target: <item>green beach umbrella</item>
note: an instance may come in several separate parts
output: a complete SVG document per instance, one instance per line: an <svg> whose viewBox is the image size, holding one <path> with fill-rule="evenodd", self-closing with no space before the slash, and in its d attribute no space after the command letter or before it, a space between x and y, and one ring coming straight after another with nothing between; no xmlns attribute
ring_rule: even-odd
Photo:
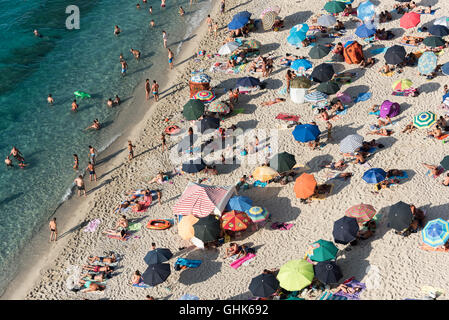
<svg viewBox="0 0 449 320"><path fill-rule="evenodd" d="M296 77L290 81L290 87L293 88L305 88L307 89L311 87L312 86L312 82L308 78L304 76L299 76L301 77Z"/></svg>
<svg viewBox="0 0 449 320"><path fill-rule="evenodd" d="M343 2L334 1L330 1L325 4L324 8L327 12L332 13L338 13L343 12L346 6Z"/></svg>
<svg viewBox="0 0 449 320"><path fill-rule="evenodd" d="M321 239L311 244L307 253L307 254L312 261L320 262L327 261L335 259L336 255L337 255L338 249L333 242Z"/></svg>
<svg viewBox="0 0 449 320"><path fill-rule="evenodd" d="M315 59L320 59L328 55L331 50L330 48L322 45L317 44L319 45L314 46L309 52L309 54L310 58Z"/></svg>
<svg viewBox="0 0 449 320"><path fill-rule="evenodd" d="M449 156L445 156L441 162L440 161L440 166L442 166L445 170L449 170Z"/></svg>
<svg viewBox="0 0 449 320"><path fill-rule="evenodd" d="M436 121L436 117L435 113L428 111L424 112L422 112L418 114L418 115L414 117L414 121L413 122L414 126L415 126L419 128L428 128L432 126Z"/></svg>
<svg viewBox="0 0 449 320"><path fill-rule="evenodd" d="M438 47L443 46L445 45L445 41L440 37L436 36L430 36L426 38L425 38L423 42L426 46L433 47Z"/></svg>
<svg viewBox="0 0 449 320"><path fill-rule="evenodd" d="M203 115L205 106L203 102L199 100L195 99L191 99L184 105L183 110L183 114L186 120L196 120L200 118Z"/></svg>
<svg viewBox="0 0 449 320"><path fill-rule="evenodd" d="M280 283L280 287L286 290L291 291L296 291L300 290L309 285L312 281L314 277L314 272L313 265L305 260L292 260L286 263L280 268L277 278Z"/></svg>
<svg viewBox="0 0 449 320"><path fill-rule="evenodd" d="M319 91L329 95L337 93L340 89L340 85L335 81L330 81L321 83L320 84L316 89Z"/></svg>
<svg viewBox="0 0 449 320"><path fill-rule="evenodd" d="M273 156L269 163L269 166L278 172L282 173L291 170L296 164L295 156L286 152L282 152Z"/></svg>

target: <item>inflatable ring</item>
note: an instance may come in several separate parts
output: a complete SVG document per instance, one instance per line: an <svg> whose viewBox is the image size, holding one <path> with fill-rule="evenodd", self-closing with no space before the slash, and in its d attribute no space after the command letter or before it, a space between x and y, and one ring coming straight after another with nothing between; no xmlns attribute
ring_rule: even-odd
<svg viewBox="0 0 449 320"><path fill-rule="evenodd" d="M174 135L178 134L181 130L179 126L175 125L171 125L167 127L166 127L164 131L166 134L170 135Z"/></svg>
<svg viewBox="0 0 449 320"><path fill-rule="evenodd" d="M76 91L75 90L74 95L81 98L91 98L90 94L80 91Z"/></svg>
<svg viewBox="0 0 449 320"><path fill-rule="evenodd" d="M161 219L154 219L156 220L151 220L148 222L146 227L149 229L160 230L162 230L170 228L172 224L167 220Z"/></svg>

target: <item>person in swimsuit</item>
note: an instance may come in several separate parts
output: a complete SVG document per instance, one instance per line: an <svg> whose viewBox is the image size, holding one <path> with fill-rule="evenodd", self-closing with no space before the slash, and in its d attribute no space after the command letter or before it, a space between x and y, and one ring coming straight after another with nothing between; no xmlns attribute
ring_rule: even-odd
<svg viewBox="0 0 449 320"><path fill-rule="evenodd" d="M89 147L89 158L91 163L95 165L96 161L96 156L97 150L93 147L91 145L87 146Z"/></svg>
<svg viewBox="0 0 449 320"><path fill-rule="evenodd" d="M49 94L47 98L47 102L52 105L53 105L54 101L54 100L51 94Z"/></svg>
<svg viewBox="0 0 449 320"><path fill-rule="evenodd" d="M8 158L10 157L8 155L5 160L5 163L7 167L13 167L12 160Z"/></svg>
<svg viewBox="0 0 449 320"><path fill-rule="evenodd" d="M150 6L149 9L149 14L152 14L152 6Z"/></svg>
<svg viewBox="0 0 449 320"><path fill-rule="evenodd" d="M164 48L167 48L167 39L168 41L167 36L168 38L166 31L162 31L162 35Z"/></svg>
<svg viewBox="0 0 449 320"><path fill-rule="evenodd" d="M54 236L54 240L56 243L57 239L57 230L56 221L56 217L55 217L50 221L49 225L50 233L50 242L54 241L53 240L53 236Z"/></svg>
<svg viewBox="0 0 449 320"><path fill-rule="evenodd" d="M90 265L84 265L82 269L94 272L103 272L107 274L108 273L112 273L113 270L114 272L114 268L110 266L106 266Z"/></svg>
<svg viewBox="0 0 449 320"><path fill-rule="evenodd" d="M114 30L114 35L117 36L121 33L121 30L118 25L115 25Z"/></svg>
<svg viewBox="0 0 449 320"><path fill-rule="evenodd" d="M173 70L173 63L174 55L172 51L168 48L168 62L171 70L172 68Z"/></svg>
<svg viewBox="0 0 449 320"><path fill-rule="evenodd" d="M20 162L24 162L25 160L23 156L19 150L14 146L13 146L11 151L8 157L8 159L10 155L14 155L13 156L16 160Z"/></svg>
<svg viewBox="0 0 449 320"><path fill-rule="evenodd" d="M151 88L152 92L152 94L156 102L158 101L159 97L158 91L159 89L159 84L155 81L157 80L153 80L153 84Z"/></svg>
<svg viewBox="0 0 449 320"><path fill-rule="evenodd" d="M78 170L79 163L79 159L77 155L78 154L73 154L74 159L74 163L73 168L75 171Z"/></svg>
<svg viewBox="0 0 449 320"><path fill-rule="evenodd" d="M139 52L141 51L131 48L130 51L133 55L137 61L139 61L141 53Z"/></svg>
<svg viewBox="0 0 449 320"><path fill-rule="evenodd" d="M146 100L149 100L150 90L150 84L149 79L146 79L145 82L145 86Z"/></svg>
<svg viewBox="0 0 449 320"><path fill-rule="evenodd" d="M85 192L84 193L84 196L87 197L84 181L82 175L79 175L74 181L77 187L78 191L78 196L81 196L81 191Z"/></svg>
<svg viewBox="0 0 449 320"><path fill-rule="evenodd" d="M109 256L111 257L106 257L90 256L88 259L90 263L95 263L93 262L97 261L101 263L109 263L107 264L113 263L117 261L116 255L113 253Z"/></svg>
<svg viewBox="0 0 449 320"><path fill-rule="evenodd" d="M136 270L132 277L131 282L133 284L138 284L142 282L143 280L141 274L139 270Z"/></svg>
<svg viewBox="0 0 449 320"><path fill-rule="evenodd" d="M134 155L133 147L134 149L136 146L135 147L129 139L128 141L128 148L129 154L128 158L130 162L133 159Z"/></svg>
<svg viewBox="0 0 449 320"><path fill-rule="evenodd" d="M99 130L101 128L101 124L100 124L98 119L94 119L92 124L84 130L92 129Z"/></svg>
<svg viewBox="0 0 449 320"><path fill-rule="evenodd" d="M113 104L119 105L121 102L120 97L119 99L118 95L116 95L113 102L115 103Z"/></svg>
<svg viewBox="0 0 449 320"><path fill-rule="evenodd" d="M128 228L129 224L129 223L125 215L122 215L120 219L117 221L115 229L119 231L123 229L126 230Z"/></svg>
<svg viewBox="0 0 449 320"><path fill-rule="evenodd" d="M237 245L237 243L230 243L229 248L226 249L226 254L224 258L228 258L229 257L240 253L242 249L242 247Z"/></svg>
<svg viewBox="0 0 449 320"><path fill-rule="evenodd" d="M183 8L182 7L181 5L179 8L179 12L180 16L184 16L185 12Z"/></svg>
<svg viewBox="0 0 449 320"><path fill-rule="evenodd" d="M225 11L225 0L221 0L220 7L220 13L222 13L222 15Z"/></svg>
<svg viewBox="0 0 449 320"><path fill-rule="evenodd" d="M97 181L97 177L94 166L91 162L89 162L88 167L85 169L89 171L90 179L90 181L92 181L92 177L94 177L95 181Z"/></svg>
<svg viewBox="0 0 449 320"><path fill-rule="evenodd" d="M150 21L150 26L153 28L155 25L155 21L153 20Z"/></svg>
<svg viewBox="0 0 449 320"><path fill-rule="evenodd" d="M161 0L161 7L164 8L165 8L166 4L165 3L166 0Z"/></svg>
<svg viewBox="0 0 449 320"><path fill-rule="evenodd" d="M79 106L76 101L76 99L74 99L73 103L72 101L72 106L71 110L75 112L77 112L77 110Z"/></svg>
<svg viewBox="0 0 449 320"><path fill-rule="evenodd" d="M126 76L126 72L128 67L127 62L124 60L123 60L119 63L121 63L121 72L122 76Z"/></svg>
<svg viewBox="0 0 449 320"><path fill-rule="evenodd" d="M136 5L136 9L141 9L140 5L138 2Z"/></svg>
<svg viewBox="0 0 449 320"><path fill-rule="evenodd" d="M161 136L161 141L162 151L168 150L166 143L166 138L164 133L162 133Z"/></svg>
<svg viewBox="0 0 449 320"><path fill-rule="evenodd" d="M213 21L210 16L211 15L208 15L206 21L208 28L208 32L211 33L212 31Z"/></svg>
<svg viewBox="0 0 449 320"><path fill-rule="evenodd" d="M113 107L114 104L112 99L110 97L107 102L107 106L109 107Z"/></svg>

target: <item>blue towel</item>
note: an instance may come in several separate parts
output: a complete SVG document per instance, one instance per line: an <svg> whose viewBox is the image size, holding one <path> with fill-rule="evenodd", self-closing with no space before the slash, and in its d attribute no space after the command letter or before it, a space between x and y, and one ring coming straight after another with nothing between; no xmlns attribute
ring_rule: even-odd
<svg viewBox="0 0 449 320"><path fill-rule="evenodd" d="M379 53L383 53L389 48L387 47L383 48L379 48L371 50L370 49L370 53L372 53L374 55L381 54Z"/></svg>
<svg viewBox="0 0 449 320"><path fill-rule="evenodd" d="M431 10L431 13L429 14L433 15L435 14L436 10ZM418 13L421 14L427 14L429 13Z"/></svg>
<svg viewBox="0 0 449 320"><path fill-rule="evenodd" d="M379 116L380 114L380 110L379 110L375 112L369 112L370 115L374 115Z"/></svg>
<svg viewBox="0 0 449 320"><path fill-rule="evenodd" d="M267 182L262 182L258 180L256 180L253 184L254 187L265 187L267 184Z"/></svg>
<svg viewBox="0 0 449 320"><path fill-rule="evenodd" d="M347 112L348 106L346 105L344 105L344 110L342 111L336 111L336 114L339 115L343 115L347 114Z"/></svg>
<svg viewBox="0 0 449 320"><path fill-rule="evenodd" d="M194 260L182 258L178 258L176 262L175 261L175 265L185 266L189 268L196 268L200 266L202 262L202 260Z"/></svg>
<svg viewBox="0 0 449 320"><path fill-rule="evenodd" d="M359 94L355 100L354 99L354 103L360 102L362 101L366 101L370 99L372 95L370 92L367 92L363 93L359 93Z"/></svg>

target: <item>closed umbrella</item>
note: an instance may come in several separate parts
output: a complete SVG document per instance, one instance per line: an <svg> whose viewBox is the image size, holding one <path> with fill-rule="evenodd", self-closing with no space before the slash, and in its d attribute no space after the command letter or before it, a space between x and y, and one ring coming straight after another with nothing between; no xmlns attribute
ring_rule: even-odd
<svg viewBox="0 0 449 320"><path fill-rule="evenodd" d="M345 216L356 218L358 223L361 224L366 222L370 220L375 216L376 212L376 211L372 205L362 203L351 207L345 211Z"/></svg>
<svg viewBox="0 0 449 320"><path fill-rule="evenodd" d="M286 152L282 152L282 153L277 154L272 157L269 163L270 167L277 171L278 172L285 172L291 170L296 164L295 156L291 154Z"/></svg>
<svg viewBox="0 0 449 320"><path fill-rule="evenodd" d="M307 78L303 76L299 76L301 77L296 77L290 81L290 87L293 88L303 88L307 89L311 87L312 86L312 82Z"/></svg>
<svg viewBox="0 0 449 320"><path fill-rule="evenodd" d="M434 25L429 27L428 32L434 36L443 37L449 35L449 28L445 27L447 26L439 25Z"/></svg>
<svg viewBox="0 0 449 320"><path fill-rule="evenodd" d="M415 27L420 23L420 14L419 14L415 12L407 12L401 17L400 22L400 26L403 28L407 29Z"/></svg>
<svg viewBox="0 0 449 320"><path fill-rule="evenodd" d="M432 73L435 69L437 65L437 57L433 52L429 51L427 51L422 54L418 61L418 70L420 74L426 75Z"/></svg>
<svg viewBox="0 0 449 320"><path fill-rule="evenodd" d="M316 190L317 183L313 175L308 173L304 173L296 179L294 187L294 190L297 198L303 199L307 199L315 193L315 188Z"/></svg>
<svg viewBox="0 0 449 320"><path fill-rule="evenodd" d="M190 99L183 107L183 116L188 120L196 120L202 116L204 112L204 108L205 108L204 102L194 99Z"/></svg>
<svg viewBox="0 0 449 320"><path fill-rule="evenodd" d="M206 165L203 160L204 159L198 158L197 159L189 160L189 161L182 164L182 171L186 172L187 173L197 173L205 169Z"/></svg>
<svg viewBox="0 0 449 320"><path fill-rule="evenodd" d="M426 38L425 38L423 42L426 46L431 47L438 47L446 45L445 44L445 42L441 37L437 36L431 36Z"/></svg>
<svg viewBox="0 0 449 320"><path fill-rule="evenodd" d="M278 281L279 279L280 287L289 291L298 291L302 289L311 284L314 277L313 265L305 260L299 259L301 260L292 260L282 265L277 276Z"/></svg>
<svg viewBox="0 0 449 320"><path fill-rule="evenodd" d="M326 100L328 97L327 95L319 91L314 91L305 95L304 100L311 103L315 103L317 102Z"/></svg>
<svg viewBox="0 0 449 320"><path fill-rule="evenodd" d="M226 55L230 54L235 51L235 50L239 48L240 44L234 41L232 41L225 44L221 47L220 48L218 52L221 55Z"/></svg>
<svg viewBox="0 0 449 320"><path fill-rule="evenodd" d="M364 24L360 26L356 29L356 35L361 38L366 38L370 37L376 33L376 30L368 27Z"/></svg>
<svg viewBox="0 0 449 320"><path fill-rule="evenodd" d="M237 80L236 87L251 87L260 86L261 84L260 80L256 78L252 77L242 77L244 78L240 78Z"/></svg>
<svg viewBox="0 0 449 320"><path fill-rule="evenodd" d="M189 240L194 237L194 232L193 225L200 219L196 217L192 214L188 214L190 215L183 216L181 220L178 225L178 233L184 241L185 240Z"/></svg>
<svg viewBox="0 0 449 320"><path fill-rule="evenodd" d="M157 248L157 249L149 251L145 257L144 256L144 260L148 265L159 264L168 261L173 255L171 251L169 249L163 248Z"/></svg>
<svg viewBox="0 0 449 320"><path fill-rule="evenodd" d="M275 293L279 287L279 282L273 274L262 274L252 279L250 285L249 284L249 289L254 296L259 297L268 297Z"/></svg>
<svg viewBox="0 0 449 320"><path fill-rule="evenodd" d="M319 281L325 285L330 284L338 283L338 282L343 276L343 275L340 269L334 261L323 261L314 266L314 270L315 276Z"/></svg>
<svg viewBox="0 0 449 320"><path fill-rule="evenodd" d="M434 25L439 25L444 26L448 28L449 28L449 17L445 16L439 18L437 18L434 23Z"/></svg>
<svg viewBox="0 0 449 320"><path fill-rule="evenodd" d="M247 229L249 224L251 223L251 219L248 217L246 213L239 211L232 210L223 214L222 218L221 216L222 222L222 228L226 230L235 231L242 231Z"/></svg>
<svg viewBox="0 0 449 320"><path fill-rule="evenodd" d="M440 165L446 170L449 170L449 156L445 156L441 162L440 161Z"/></svg>
<svg viewBox="0 0 449 320"><path fill-rule="evenodd" d="M378 183L386 179L386 173L383 169L379 168L374 168L367 170L364 174L362 178L365 181L370 184L373 184Z"/></svg>
<svg viewBox="0 0 449 320"><path fill-rule="evenodd" d="M352 241L356 239L357 234L359 230L359 226L356 218L353 218L345 216L341 218L334 223L333 231L334 241L341 244L347 244Z"/></svg>
<svg viewBox="0 0 449 320"><path fill-rule="evenodd" d="M346 6L344 3L336 1L330 1L325 4L324 8L327 12L332 13L338 13L343 12Z"/></svg>
<svg viewBox="0 0 449 320"><path fill-rule="evenodd" d="M413 215L409 205L401 201L393 205L389 209L389 216L388 214L389 222L389 226L397 231L401 231L407 228L412 223Z"/></svg>
<svg viewBox="0 0 449 320"><path fill-rule="evenodd" d="M331 260L335 259L336 255L337 255L338 249L334 244L333 242L320 239L310 245L307 255L309 256L310 260L318 262Z"/></svg>
<svg viewBox="0 0 449 320"><path fill-rule="evenodd" d="M330 81L321 83L320 84L317 88L318 91L331 95L337 93L340 89L340 85L335 81Z"/></svg>
<svg viewBox="0 0 449 320"><path fill-rule="evenodd" d="M293 68L291 69L298 71L302 69L304 70L308 70L308 69L312 68L312 63L305 59L298 59L294 61L293 61L289 68Z"/></svg>
<svg viewBox="0 0 449 320"><path fill-rule="evenodd" d="M346 137L340 142L340 151L343 153L353 153L359 148L363 145L363 140L365 139L361 136L357 134L353 134Z"/></svg>
<svg viewBox="0 0 449 320"><path fill-rule="evenodd" d="M220 122L218 118L214 118L208 117L207 118L203 118L203 119L197 122L197 126L200 132L203 133L208 130L215 130L219 128L220 126Z"/></svg>
<svg viewBox="0 0 449 320"><path fill-rule="evenodd" d="M418 114L418 115L414 117L414 121L413 122L414 126L418 127L419 128L428 128L432 126L436 123L436 117L435 113L428 111L426 112L422 112Z"/></svg>
<svg viewBox="0 0 449 320"><path fill-rule="evenodd" d="M164 282L167 279L171 272L170 265L165 263L159 263L161 264L156 264L150 265L142 275L143 282L151 286L155 286L159 284Z"/></svg>
<svg viewBox="0 0 449 320"><path fill-rule="evenodd" d="M279 173L270 167L268 166L260 166L255 169L252 174L253 178L262 182L266 182L271 180L275 177L279 175Z"/></svg>
<svg viewBox="0 0 449 320"><path fill-rule="evenodd" d="M322 15L322 16L318 18L317 23L320 26L328 27L332 26L336 24L336 19L334 16L330 15Z"/></svg>
<svg viewBox="0 0 449 320"><path fill-rule="evenodd" d="M269 11L271 12L268 12L263 16L262 21L263 29L266 31L271 30L275 23L277 15L277 13L273 11Z"/></svg>
<svg viewBox="0 0 449 320"><path fill-rule="evenodd" d="M302 142L306 142L313 141L321 134L321 131L319 130L317 125L306 124L302 124L296 126L292 133L296 141Z"/></svg>
<svg viewBox="0 0 449 320"><path fill-rule="evenodd" d="M269 212L264 208L257 206L253 206L255 207L252 207L246 212L249 218L255 223L263 222L264 221L268 218L269 214Z"/></svg>
<svg viewBox="0 0 449 320"><path fill-rule="evenodd" d="M315 59L319 59L323 58L328 55L331 50L330 48L323 45L317 44L309 51L309 54L310 58Z"/></svg>
<svg viewBox="0 0 449 320"><path fill-rule="evenodd" d="M253 202L250 198L243 196L235 196L231 197L226 207L226 210L229 211L234 210L238 211L247 212L252 206Z"/></svg>
<svg viewBox="0 0 449 320"><path fill-rule="evenodd" d="M441 218L437 218L428 222L422 231L422 236L423 242L433 247L444 246L449 239L449 223Z"/></svg>
<svg viewBox="0 0 449 320"><path fill-rule="evenodd" d="M385 61L389 64L395 65L398 64L402 63L405 59L406 53L405 49L403 46L395 45L393 46L388 48L384 55Z"/></svg>
<svg viewBox="0 0 449 320"><path fill-rule="evenodd" d="M322 82L330 81L335 73L334 69L332 65L327 63L323 63L314 68L314 69L311 75L313 81L321 83Z"/></svg>
<svg viewBox="0 0 449 320"><path fill-rule="evenodd" d="M199 239L204 242L208 242L218 240L220 233L220 222L215 215L210 215L203 218L199 218L199 220L193 225L194 233L195 238Z"/></svg>

